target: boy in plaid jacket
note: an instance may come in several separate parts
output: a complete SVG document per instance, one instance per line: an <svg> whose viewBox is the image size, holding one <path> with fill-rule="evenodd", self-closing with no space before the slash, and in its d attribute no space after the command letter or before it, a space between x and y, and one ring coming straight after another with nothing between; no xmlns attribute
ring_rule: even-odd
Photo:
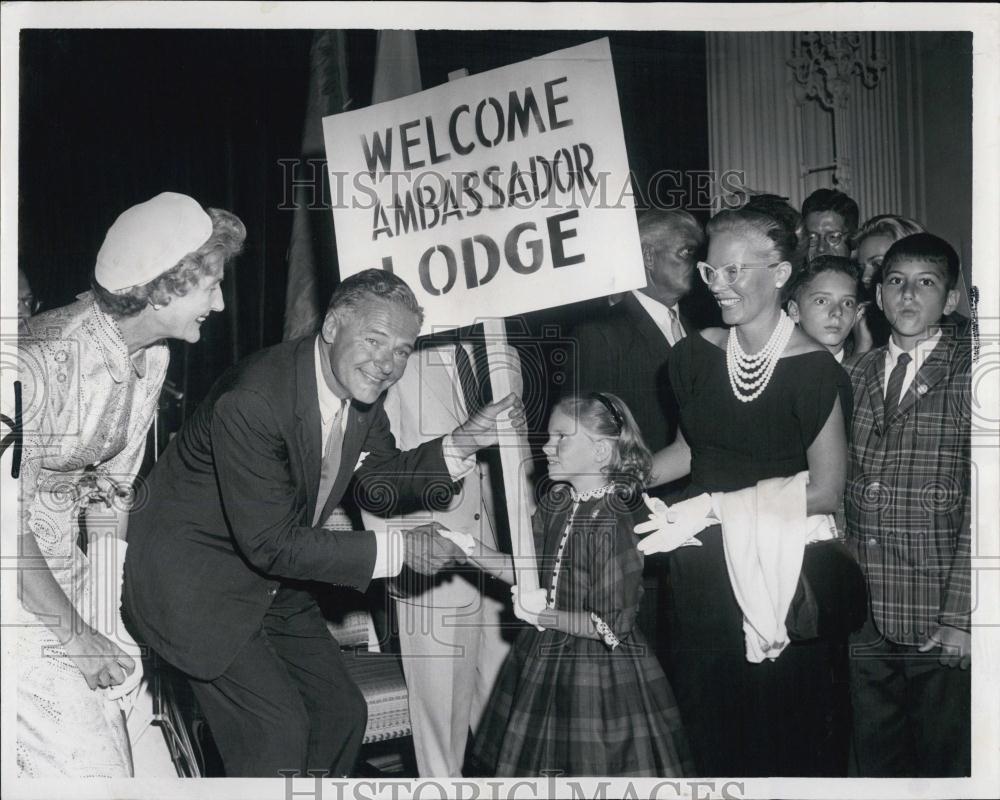
<svg viewBox="0 0 1000 800"><path fill-rule="evenodd" d="M854 728L854 768L860 777L938 777L970 774L970 427L971 351L968 343L940 321L958 305L959 260L953 248L941 238L923 232L899 240L886 253L875 299L893 328L889 344L869 352L847 368L853 384L855 410L849 446L848 480L845 501L848 540L867 578L870 598L869 615L862 629L852 636L850 669Z"/></svg>

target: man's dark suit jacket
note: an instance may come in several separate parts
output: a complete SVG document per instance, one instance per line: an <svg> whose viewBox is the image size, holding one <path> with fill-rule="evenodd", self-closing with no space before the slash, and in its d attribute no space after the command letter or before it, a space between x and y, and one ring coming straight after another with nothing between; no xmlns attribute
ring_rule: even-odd
<svg viewBox="0 0 1000 800"><path fill-rule="evenodd" d="M311 336L262 350L226 372L165 451L139 494L129 524L123 603L128 623L144 642L187 674L207 681L222 674L243 645L258 628L283 579L326 582L365 589L371 579L376 553L375 536L369 532L337 532L311 526L317 501L322 449L315 366L315 337ZM380 399L372 407L351 403L343 444L340 468L320 522L337 506L354 476L381 502L380 514L395 514L416 507L426 490L453 490L438 438L406 453L397 450ZM356 475L353 471L362 453L368 453Z"/></svg>
<svg viewBox="0 0 1000 800"><path fill-rule="evenodd" d="M669 381L667 366L671 349L663 334L631 292L597 318L580 324L575 330L574 338L577 345L575 369L570 369L565 386L566 392L581 391L611 392L622 398L634 415L647 446L655 453L672 442L676 434L678 422L678 409ZM682 314L681 322L688 336L696 332Z"/></svg>

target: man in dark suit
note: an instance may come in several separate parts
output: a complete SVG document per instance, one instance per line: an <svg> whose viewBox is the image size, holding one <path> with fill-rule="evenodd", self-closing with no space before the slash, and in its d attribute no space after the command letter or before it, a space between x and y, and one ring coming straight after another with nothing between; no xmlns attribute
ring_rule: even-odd
<svg viewBox="0 0 1000 800"><path fill-rule="evenodd" d="M276 777L284 771L329 770L335 775L350 774L364 733L367 712L363 698L347 673L310 589L310 581L346 585L364 591L371 579L396 575L404 564L426 575L463 556L433 525L378 533L325 530L322 525L355 480L357 498L384 514L401 513L453 492L453 482L475 466L474 452L497 441L495 417L507 409L520 425L521 405L512 395L485 408L455 431L404 453L397 449L382 406L385 390L401 377L422 323L422 312L407 284L387 272L368 270L344 280L333 295L320 335L283 343L255 354L224 374L155 466L130 520L123 603L127 621L141 639L188 676L231 777Z"/></svg>
<svg viewBox="0 0 1000 800"><path fill-rule="evenodd" d="M626 294L622 300L596 319L585 322L576 328L577 359L565 386L570 390L613 392L622 398L633 413L648 446L654 453L672 443L677 431L677 411L667 374L667 364L671 348L693 328L680 309L679 301L691 291L697 254L704 242L704 234L698 222L688 212L677 210L649 210L639 217L639 229L647 286Z"/></svg>

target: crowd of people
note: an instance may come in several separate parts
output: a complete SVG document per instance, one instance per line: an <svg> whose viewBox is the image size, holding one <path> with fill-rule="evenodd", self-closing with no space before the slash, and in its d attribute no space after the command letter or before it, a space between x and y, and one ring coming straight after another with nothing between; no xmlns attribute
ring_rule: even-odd
<svg viewBox="0 0 1000 800"><path fill-rule="evenodd" d="M316 587L333 584L364 591L373 579L396 579L401 649L420 776L578 776L962 776L970 770L970 349L967 320L958 315L960 264L954 248L910 219L881 214L860 225L857 203L840 191L822 188L798 210L777 195L758 195L702 224L684 210L649 210L639 215L646 283L577 326L569 379L547 418L544 481L532 516L538 589L517 579L521 565L503 548L505 517L495 502L497 418L527 429L522 397L491 398L480 343L470 331L421 338L422 310L409 286L393 274L369 269L339 282L319 333L262 350L224 373L141 483L135 477L169 358L165 338L196 342L207 315L223 311L219 281L247 235L235 215L168 192L125 211L106 233L87 293L73 305L23 318L19 333L26 415L21 500L22 617L18 632L18 773L23 776L123 777L134 772L118 699L142 670L132 646L140 641L187 677L230 777L355 773L368 711L317 604ZM658 608L667 640L660 659L637 622L650 564L661 564ZM712 294L723 324L699 330L683 307L697 279ZM109 636L94 617L94 595L109 591L119 598L128 634ZM124 583L90 562L102 534L124 552ZM361 507L365 530L333 530L333 512L347 500ZM115 511L117 524L80 528L98 507ZM520 621L513 644L502 634L506 600Z"/></svg>

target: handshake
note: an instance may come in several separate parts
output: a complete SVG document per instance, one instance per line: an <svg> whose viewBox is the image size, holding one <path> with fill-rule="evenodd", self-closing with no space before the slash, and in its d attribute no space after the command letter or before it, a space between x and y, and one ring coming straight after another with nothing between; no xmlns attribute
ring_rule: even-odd
<svg viewBox="0 0 1000 800"><path fill-rule="evenodd" d="M464 564L475 547L475 541L469 534L450 531L436 521L403 532L404 550L404 564L416 572L425 575L432 575L448 566Z"/></svg>

